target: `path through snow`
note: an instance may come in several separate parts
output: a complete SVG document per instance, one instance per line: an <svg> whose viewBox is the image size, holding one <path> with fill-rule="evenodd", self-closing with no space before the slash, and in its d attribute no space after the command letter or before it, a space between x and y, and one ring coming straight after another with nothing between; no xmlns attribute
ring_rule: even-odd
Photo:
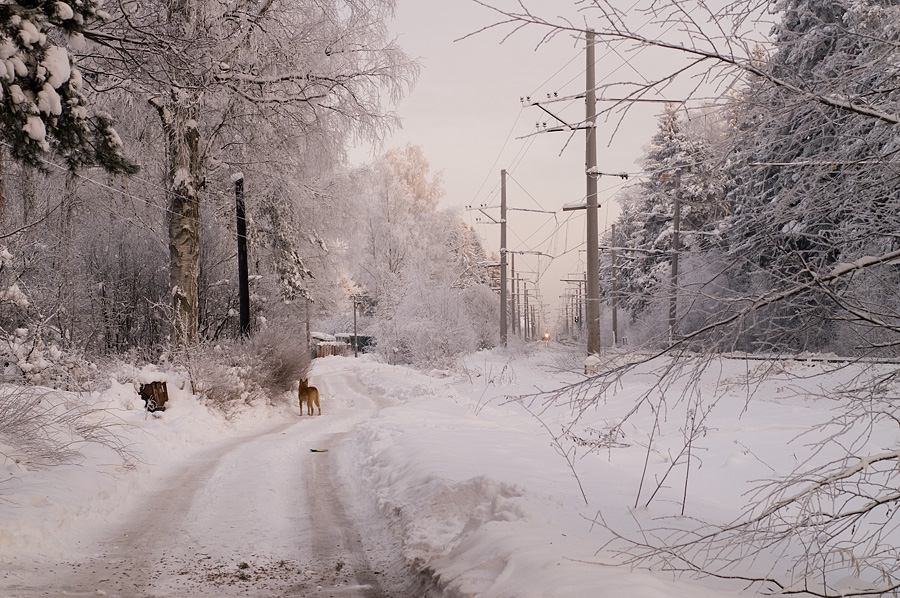
<svg viewBox="0 0 900 598"><path fill-rule="evenodd" d="M374 515L360 506L341 473L340 453L345 434L352 426L388 404L368 396L347 371L319 376L325 415L278 422L250 435L229 439L194 454L161 474L122 521L98 531L96 540L85 541L81 558L52 562L36 562L10 580L0 580L0 594L17 597L54 596L325 596L379 598L409 595L410 581L390 533L371 522ZM365 518L362 535L358 517Z"/></svg>

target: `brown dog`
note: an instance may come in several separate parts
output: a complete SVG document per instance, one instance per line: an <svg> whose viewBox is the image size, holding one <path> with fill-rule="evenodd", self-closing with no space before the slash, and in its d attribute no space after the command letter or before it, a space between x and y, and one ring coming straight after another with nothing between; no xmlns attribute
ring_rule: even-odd
<svg viewBox="0 0 900 598"><path fill-rule="evenodd" d="M319 393L316 387L309 386L308 379L302 379L299 384L298 394L301 411L301 416L303 413L303 408L305 403L307 407L308 415L314 415L313 410L314 404L318 411L318 415L321 415L321 411Z"/></svg>

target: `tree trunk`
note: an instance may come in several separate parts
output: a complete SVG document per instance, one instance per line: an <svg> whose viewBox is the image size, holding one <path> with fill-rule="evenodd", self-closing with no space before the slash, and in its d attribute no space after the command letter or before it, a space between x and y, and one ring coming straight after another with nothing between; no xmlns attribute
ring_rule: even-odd
<svg viewBox="0 0 900 598"><path fill-rule="evenodd" d="M173 304L173 328L176 344L189 345L198 340L198 288L200 245L200 180L199 131L197 125L197 97L184 98L184 94L173 93L170 103L165 103L160 97L150 100L159 113L166 136L168 160L167 186L169 197L168 218L170 258L170 280Z"/></svg>

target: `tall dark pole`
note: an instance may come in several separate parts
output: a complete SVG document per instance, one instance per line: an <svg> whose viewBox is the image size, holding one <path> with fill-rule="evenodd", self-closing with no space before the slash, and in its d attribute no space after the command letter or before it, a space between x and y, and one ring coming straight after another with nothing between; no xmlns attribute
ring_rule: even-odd
<svg viewBox="0 0 900 598"><path fill-rule="evenodd" d="M611 224L611 239L612 243L611 256L611 263L613 275L612 286L612 290L611 321L613 337L613 346L618 346L619 341L617 319L618 295L618 266L617 268L616 231L615 224Z"/></svg>
<svg viewBox="0 0 900 598"><path fill-rule="evenodd" d="M237 229L238 255L239 299L239 310L240 332L243 337L249 335L250 325L249 284L246 227L246 219L244 197L244 181L242 173L237 173L233 178L235 186Z"/></svg>
<svg viewBox="0 0 900 598"><path fill-rule="evenodd" d="M353 303L353 322L354 338L353 342L354 352L354 357L358 357L358 344L357 321L357 298L354 294L352 297Z"/></svg>
<svg viewBox="0 0 900 598"><path fill-rule="evenodd" d="M675 331L677 316L678 261L680 250L680 223L681 201L681 169L677 169L675 177L675 182L676 186L674 195L673 218L673 227L670 284L669 327L669 339L670 345L674 343L676 338Z"/></svg>
<svg viewBox="0 0 900 598"><path fill-rule="evenodd" d="M501 203L500 224L501 228L500 251L500 326L501 342L505 347L507 344L507 314L508 310L507 267L507 238L506 215L507 210L506 203L506 170L501 170Z"/></svg>
<svg viewBox="0 0 900 598"><path fill-rule="evenodd" d="M595 50L595 35L593 30L588 30L586 36L586 151L587 224L586 229L587 257L586 272L587 296L586 314L587 324L587 349L589 354L600 354L599 313L599 290L598 203L597 190L598 186L596 170L597 162L596 133Z"/></svg>

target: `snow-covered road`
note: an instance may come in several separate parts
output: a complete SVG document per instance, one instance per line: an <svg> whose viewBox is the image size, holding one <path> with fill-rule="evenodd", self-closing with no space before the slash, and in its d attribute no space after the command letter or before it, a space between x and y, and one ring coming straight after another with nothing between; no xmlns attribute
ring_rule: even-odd
<svg viewBox="0 0 900 598"><path fill-rule="evenodd" d="M105 526L83 541L80 558L38 563L29 571L20 570L12 586L0 587L0 595L25 597L65 595L150 596L356 596L374 598L404 595L410 581L389 533L371 525L372 514L361 514L352 482L343 478L340 456L345 434L352 426L388 404L366 395L349 372L328 373L315 380L323 394L323 417L298 416L271 423L247 435L218 442L169 467L154 477L119 523ZM364 537L356 522L361 515L366 520Z"/></svg>
<svg viewBox="0 0 900 598"><path fill-rule="evenodd" d="M742 595L743 585L622 565L611 538L646 537L643 530L704 519L711 525L733 521L760 480L790 472L803 459L812 426L832 418L833 401L821 399L821 389L845 387L858 370L816 362L767 363L726 358L676 379L660 392L658 382L667 362L649 363L623 377L617 387L592 398L573 425L572 383L582 380L582 356L566 349L541 346L523 355L496 350L466 357L456 370L417 371L366 356L317 358L311 378L322 394L322 416L303 416L293 400L289 407L254 404L229 421L205 408L176 375L170 381L170 407L158 418L142 412L129 377L115 372L107 390L69 397L92 402L128 425L121 430L142 462L129 470L108 447L85 446L82 461L44 468L0 458L0 598L75 595L146 598L258 596L363 597L597 598L727 598ZM686 410L697 403L683 399L702 400L708 410L702 434L692 446L690 471L678 456L685 439ZM865 453L874 454L896 444L896 428L887 423L866 429ZM761 557L734 569L743 576L771 564ZM613 423L622 431L611 443L601 433ZM547 392L561 388L560 401L546 402ZM836 459L832 446L815 458Z"/></svg>

